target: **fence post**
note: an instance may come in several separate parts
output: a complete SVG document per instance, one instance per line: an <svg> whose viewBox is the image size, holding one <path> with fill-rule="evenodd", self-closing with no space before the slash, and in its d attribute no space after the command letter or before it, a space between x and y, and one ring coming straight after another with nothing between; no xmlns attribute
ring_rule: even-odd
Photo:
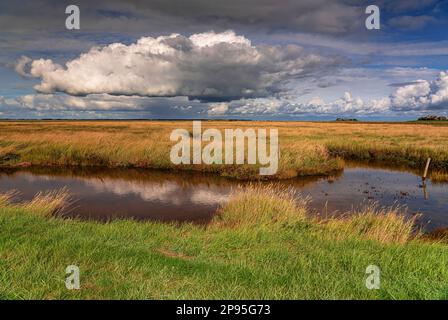
<svg viewBox="0 0 448 320"><path fill-rule="evenodd" d="M423 175L423 180L426 180L429 167L431 160L431 158L428 158L426 164Z"/></svg>

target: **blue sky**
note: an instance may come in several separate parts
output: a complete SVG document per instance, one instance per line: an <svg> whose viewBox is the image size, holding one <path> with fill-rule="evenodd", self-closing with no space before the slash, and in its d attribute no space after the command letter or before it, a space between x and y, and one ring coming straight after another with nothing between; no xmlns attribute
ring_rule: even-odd
<svg viewBox="0 0 448 320"><path fill-rule="evenodd" d="M18 2L0 1L0 118L188 118L276 119L289 120L312 119L332 120L336 117L354 117L367 120L406 120L429 114L448 115L448 0L433 0L356 1L350 0L230 0L225 2L205 0L99 1L77 1L81 14L81 30L65 29L65 8L71 2L51 0L23 0ZM365 8L372 4L378 5L381 15L381 30L367 30L365 26Z"/></svg>

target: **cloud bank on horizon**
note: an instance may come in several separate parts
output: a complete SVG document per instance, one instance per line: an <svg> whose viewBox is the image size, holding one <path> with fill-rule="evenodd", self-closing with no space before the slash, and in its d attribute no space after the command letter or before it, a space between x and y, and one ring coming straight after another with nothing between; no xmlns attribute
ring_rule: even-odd
<svg viewBox="0 0 448 320"><path fill-rule="evenodd" d="M38 20L51 36L32 30L27 22L19 25L18 21L30 17L31 11L17 12L14 5L0 4L5 13L0 14L0 34L5 40L0 45L0 92L0 117L56 117L183 118L206 117L212 118L289 119L326 115L331 116L359 115L366 117L401 118L427 113L448 114L448 41L444 35L448 8L446 1L429 0L417 1L376 1L382 10L382 30L371 36L363 26L365 17L363 0L356 5L351 1L304 0L281 5L276 1L267 0L256 3L252 0L235 2L235 7L199 0L181 2L171 1L150 1L147 5L137 1L112 1L98 5L81 2L80 7L86 17L78 34L66 32L67 38L57 42L50 36L59 37L60 32L52 20ZM52 1L38 0L40 6L49 7L48 19L61 4ZM52 42L54 47L41 48L42 44L30 39L30 34L44 42ZM152 32L144 32L148 25L152 26Z"/></svg>

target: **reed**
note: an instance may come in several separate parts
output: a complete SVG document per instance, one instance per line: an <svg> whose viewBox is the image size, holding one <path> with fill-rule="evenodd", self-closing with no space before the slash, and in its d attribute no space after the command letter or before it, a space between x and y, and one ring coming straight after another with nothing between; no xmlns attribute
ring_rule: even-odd
<svg viewBox="0 0 448 320"><path fill-rule="evenodd" d="M0 194L0 207L9 205L12 198L13 198L18 195L18 192L14 190L8 192Z"/></svg>
<svg viewBox="0 0 448 320"><path fill-rule="evenodd" d="M448 171L434 170L430 173L430 178L431 182L436 183L447 183L448 181Z"/></svg>
<svg viewBox="0 0 448 320"><path fill-rule="evenodd" d="M70 196L68 191L65 187L61 189L47 192L40 192L35 195L31 201L25 202L19 202L15 203L11 202L12 199L20 196L20 194L15 190L10 191L0 194L0 208L13 208L44 217L51 217L59 214L70 207Z"/></svg>
<svg viewBox="0 0 448 320"><path fill-rule="evenodd" d="M22 205L21 207L25 210L41 216L50 217L55 216L61 213L68 208L70 201L69 191L64 188L60 190L51 191L47 192L40 192L34 196L34 198L29 202Z"/></svg>

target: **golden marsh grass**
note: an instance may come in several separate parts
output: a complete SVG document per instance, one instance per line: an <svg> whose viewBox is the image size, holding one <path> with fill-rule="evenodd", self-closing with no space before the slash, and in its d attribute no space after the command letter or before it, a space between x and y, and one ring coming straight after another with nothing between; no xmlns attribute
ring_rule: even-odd
<svg viewBox="0 0 448 320"><path fill-rule="evenodd" d="M171 147L176 143L169 140L171 130L180 128L191 130L192 121L2 121L0 125L0 166L34 165L39 166L85 166L130 167L204 171L237 178L253 178L258 176L258 165L186 165L176 166L171 163L169 155ZM277 128L279 132L280 156L278 174L272 178L289 178L306 175L326 175L343 168L345 159L384 161L392 163L403 164L415 168L421 168L428 157L433 158L431 168L439 170L448 170L448 126L411 123L393 123L277 122L219 121L203 121L202 125L203 129L214 128L222 130L229 128Z"/></svg>

